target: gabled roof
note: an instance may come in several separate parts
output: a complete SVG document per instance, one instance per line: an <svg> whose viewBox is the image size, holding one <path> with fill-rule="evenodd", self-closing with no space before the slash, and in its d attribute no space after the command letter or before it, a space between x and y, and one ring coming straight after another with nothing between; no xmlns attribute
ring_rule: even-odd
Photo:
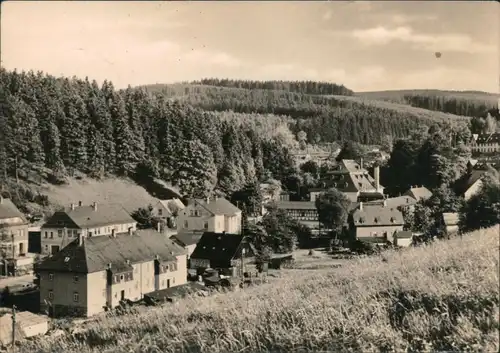
<svg viewBox="0 0 500 353"><path fill-rule="evenodd" d="M114 237L110 236L102 236L85 238L82 245L79 245L78 240L72 242L51 257L44 260L38 267L38 270L60 272L89 273L102 271L108 268L108 264L111 264L111 269L117 271L125 270L131 268L131 264L153 261L157 255L161 261L172 261L176 260L176 256L186 254L186 251L180 246L163 234L150 229L137 231L131 235L127 234L118 235ZM130 265L126 264L129 259Z"/></svg>
<svg viewBox="0 0 500 353"><path fill-rule="evenodd" d="M432 192L430 190L423 186L414 186L409 189L404 195L407 195L412 197L416 200L418 201L422 199L427 199L431 197L432 196Z"/></svg>
<svg viewBox="0 0 500 353"><path fill-rule="evenodd" d="M211 262L224 263L229 261L238 255L237 252L245 237L241 234L220 233L210 232L205 232L199 241L195 249L191 255L191 259L201 259L210 260Z"/></svg>
<svg viewBox="0 0 500 353"><path fill-rule="evenodd" d="M459 214L457 213L444 213L442 214L444 223L447 226L454 226L459 224Z"/></svg>
<svg viewBox="0 0 500 353"><path fill-rule="evenodd" d="M185 206L180 199L174 198L173 199L163 200L159 200L159 202L170 214L174 214L176 211L181 210L185 208Z"/></svg>
<svg viewBox="0 0 500 353"><path fill-rule="evenodd" d="M291 210L317 210L315 202L309 201L277 201L276 205L278 209Z"/></svg>
<svg viewBox="0 0 500 353"><path fill-rule="evenodd" d="M500 143L500 134L499 132L496 132L492 133L485 133L477 135L476 144L489 144Z"/></svg>
<svg viewBox="0 0 500 353"><path fill-rule="evenodd" d="M226 199L222 197L217 197L212 199L195 199L194 202L207 210L211 213L215 215L225 215L232 216L236 214L241 212L241 210Z"/></svg>
<svg viewBox="0 0 500 353"><path fill-rule="evenodd" d="M482 176L487 172L484 170L477 170L475 169L471 171L472 172L466 174L458 180L457 180L455 184L455 188L456 192L460 195L462 195L469 190L471 186L475 184L476 182L482 178Z"/></svg>
<svg viewBox="0 0 500 353"><path fill-rule="evenodd" d="M4 198L0 196L0 219L5 219L19 217L23 222L27 222L27 221L24 215L15 205L9 198Z"/></svg>
<svg viewBox="0 0 500 353"><path fill-rule="evenodd" d="M363 203L362 210L356 209L353 213L353 220L355 226L376 226L399 225L403 225L404 221L402 213L398 210L387 206L385 207L381 205L372 205Z"/></svg>
<svg viewBox="0 0 500 353"><path fill-rule="evenodd" d="M95 211L93 206L75 206L73 210L71 206L61 211L55 212L43 226L44 228L53 227L58 228L62 227L60 220L64 218L64 214L77 226L82 229L85 228L103 226L114 224L118 224L137 223L126 210L120 204L97 204Z"/></svg>
<svg viewBox="0 0 500 353"><path fill-rule="evenodd" d="M203 234L203 232L199 231L190 231L181 229L178 233L171 236L170 238L179 242L182 246L186 246L193 245L197 244L201 238Z"/></svg>

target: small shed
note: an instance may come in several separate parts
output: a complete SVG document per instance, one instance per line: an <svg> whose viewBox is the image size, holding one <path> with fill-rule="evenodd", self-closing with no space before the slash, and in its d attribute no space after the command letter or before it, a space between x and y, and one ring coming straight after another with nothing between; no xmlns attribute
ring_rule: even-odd
<svg viewBox="0 0 500 353"><path fill-rule="evenodd" d="M43 315L39 315L26 311L16 313L16 341L22 339L39 335L43 335L48 331L49 327L48 318ZM0 343L5 346L12 344L12 315L9 313L0 317Z"/></svg>
<svg viewBox="0 0 500 353"><path fill-rule="evenodd" d="M443 213L442 218L443 216L443 220L445 227L446 232L448 235L458 233L459 231L459 214L457 213Z"/></svg>
<svg viewBox="0 0 500 353"><path fill-rule="evenodd" d="M399 231L395 233L394 238L394 244L395 246L404 247L409 247L413 242L413 233L410 231Z"/></svg>

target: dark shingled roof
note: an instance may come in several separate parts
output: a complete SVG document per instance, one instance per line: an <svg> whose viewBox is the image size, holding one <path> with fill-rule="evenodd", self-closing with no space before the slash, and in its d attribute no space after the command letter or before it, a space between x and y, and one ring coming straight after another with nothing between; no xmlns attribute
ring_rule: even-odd
<svg viewBox="0 0 500 353"><path fill-rule="evenodd" d="M373 226L396 225L403 225L404 221L402 213L398 210L394 208L386 207L381 206L383 205L371 205L363 203L362 211L359 208L353 212L353 220L355 226Z"/></svg>
<svg viewBox="0 0 500 353"><path fill-rule="evenodd" d="M108 264L111 264L111 269L120 272L121 270L130 269L131 265L126 264L128 259L131 264L153 261L157 255L161 261L174 261L176 256L186 254L185 250L166 236L153 230L138 230L133 235L126 234L114 236L99 236L84 239L83 245L79 245L77 239L52 256L44 260L38 267L39 270L46 271L63 272L90 273L102 271L108 268Z"/></svg>
<svg viewBox="0 0 500 353"><path fill-rule="evenodd" d="M499 143L500 145L500 133L496 132L494 133L490 133L480 134L478 135L476 140L476 144L490 144Z"/></svg>
<svg viewBox="0 0 500 353"><path fill-rule="evenodd" d="M237 254L238 249L243 241L244 237L242 234L219 233L211 232L205 232L199 241L195 249L191 255L191 259L203 259L222 264L227 262L234 258Z"/></svg>
<svg viewBox="0 0 500 353"><path fill-rule="evenodd" d="M17 217L21 218L23 222L28 222L23 214L14 204L9 198L4 198L0 196L0 219L14 218Z"/></svg>
<svg viewBox="0 0 500 353"><path fill-rule="evenodd" d="M210 212L216 215L225 215L232 216L242 211L226 199L222 197L215 198L210 198L208 204L206 199L196 199L193 201L206 209Z"/></svg>
<svg viewBox="0 0 500 353"><path fill-rule="evenodd" d="M127 211L120 204L97 204L96 210L94 210L93 206L76 206L73 210L69 207L62 211L55 212L44 225L44 227L61 227L57 220L61 219L61 214L65 214L81 229L85 228L103 226L114 224L136 223L135 221Z"/></svg>
<svg viewBox="0 0 500 353"><path fill-rule="evenodd" d="M455 182L455 189L458 194L463 194L486 173L486 171L482 170L473 170L469 173L468 173Z"/></svg>

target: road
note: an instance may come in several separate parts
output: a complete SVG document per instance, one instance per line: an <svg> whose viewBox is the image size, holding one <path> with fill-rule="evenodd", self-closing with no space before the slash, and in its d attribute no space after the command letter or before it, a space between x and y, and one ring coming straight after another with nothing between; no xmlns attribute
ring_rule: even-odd
<svg viewBox="0 0 500 353"><path fill-rule="evenodd" d="M5 278L5 277L0 278L0 290L2 290L6 287L8 286L21 285L25 284L32 283L36 276L32 275L25 275L23 276L13 277L9 277Z"/></svg>

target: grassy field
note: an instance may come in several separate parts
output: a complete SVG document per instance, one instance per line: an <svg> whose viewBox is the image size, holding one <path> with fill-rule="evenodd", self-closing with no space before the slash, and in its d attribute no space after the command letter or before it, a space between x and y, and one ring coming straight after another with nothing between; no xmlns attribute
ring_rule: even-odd
<svg viewBox="0 0 500 353"><path fill-rule="evenodd" d="M35 341L24 342L22 352L185 352L344 351L384 352L425 351L441 350L497 352L499 348L499 226L425 247L386 252L381 256L347 261L338 269L327 268L315 270L297 269L286 270L266 284L226 294L185 299L159 308L141 308L123 316L112 316L87 323L76 335L65 333L57 338L44 337ZM311 261L328 262L327 255L311 256ZM303 253L298 262L304 265L308 260Z"/></svg>

